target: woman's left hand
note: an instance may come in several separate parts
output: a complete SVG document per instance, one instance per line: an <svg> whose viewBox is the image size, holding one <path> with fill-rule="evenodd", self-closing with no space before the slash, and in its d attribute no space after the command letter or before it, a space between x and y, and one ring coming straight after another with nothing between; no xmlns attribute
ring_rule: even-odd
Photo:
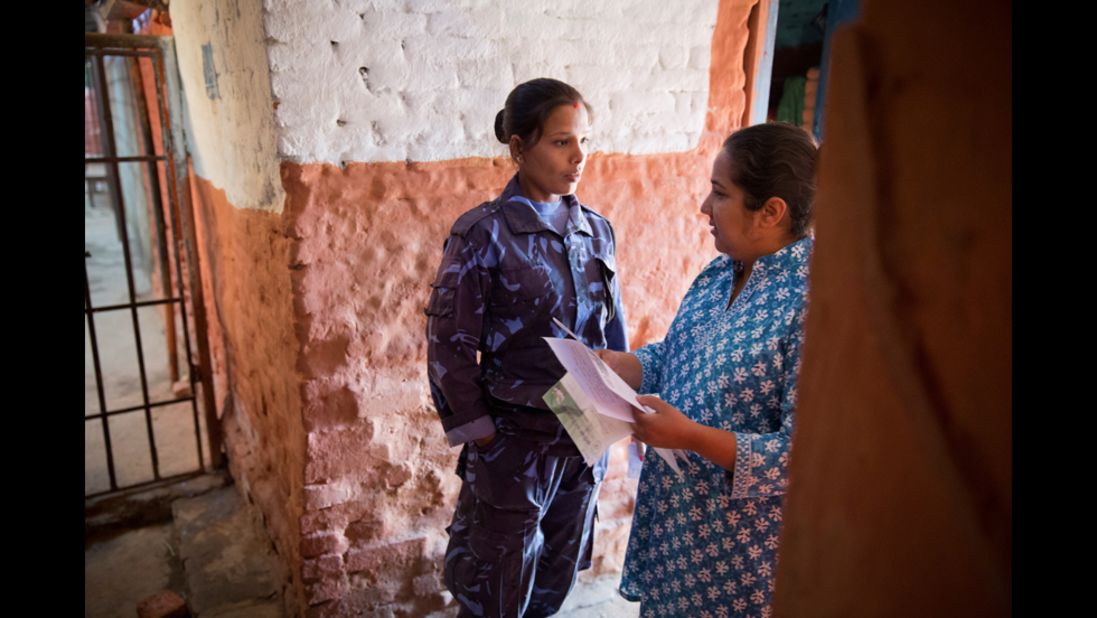
<svg viewBox="0 0 1097 618"><path fill-rule="evenodd" d="M634 414L633 435L649 446L678 449L692 449L697 433L701 426L687 417L678 409L655 396L641 394L637 401L655 411L651 415L640 412Z"/></svg>

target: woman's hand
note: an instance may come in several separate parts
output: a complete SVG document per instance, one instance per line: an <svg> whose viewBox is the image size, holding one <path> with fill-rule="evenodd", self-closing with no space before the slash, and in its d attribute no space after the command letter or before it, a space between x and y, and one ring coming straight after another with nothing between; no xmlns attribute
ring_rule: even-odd
<svg viewBox="0 0 1097 618"><path fill-rule="evenodd" d="M642 366L636 356L632 353L622 352L605 349L595 350L598 357L630 386L635 390L640 388L642 379Z"/></svg>
<svg viewBox="0 0 1097 618"><path fill-rule="evenodd" d="M655 447L690 450L730 471L735 470L737 438L734 433L700 424L686 417L681 411L657 397L649 395L640 395L637 401L655 411L650 414L636 413L633 428L634 436L649 445Z"/></svg>
<svg viewBox="0 0 1097 618"><path fill-rule="evenodd" d="M701 426L687 417L678 409L655 396L649 395L640 395L637 401L655 411L651 414L636 412L633 434L641 441L651 446L678 449L694 449L696 435Z"/></svg>
<svg viewBox="0 0 1097 618"><path fill-rule="evenodd" d="M485 448L491 444L496 438L496 432L493 431L490 435L479 439L474 440L476 444L480 449Z"/></svg>

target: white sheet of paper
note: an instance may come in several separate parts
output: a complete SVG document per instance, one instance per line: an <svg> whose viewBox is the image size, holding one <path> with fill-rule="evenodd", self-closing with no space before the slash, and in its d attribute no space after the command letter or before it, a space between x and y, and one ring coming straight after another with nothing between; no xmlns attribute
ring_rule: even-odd
<svg viewBox="0 0 1097 618"><path fill-rule="evenodd" d="M596 412L572 375L568 373L542 397L556 415L582 454L588 465L594 465L608 448L621 439L631 434L631 424Z"/></svg>
<svg viewBox="0 0 1097 618"><path fill-rule="evenodd" d="M546 341L567 372L572 375L580 387L591 399L597 411L623 421L632 423L633 419L632 405L640 407L636 401L634 391L629 395L622 396L618 391L622 385L627 392L632 390L588 348L580 342L575 340L544 337ZM612 388L607 382L608 374L612 375L621 384L616 388Z"/></svg>
<svg viewBox="0 0 1097 618"><path fill-rule="evenodd" d="M577 340L545 337L546 341L558 359L572 378L577 389L570 389L574 392L580 391L589 397L594 410L602 414L627 423L633 423L633 408L642 410L645 408L638 401L636 392L586 346ZM685 455L670 449L654 447L656 451L678 475L683 475L676 461L676 455L685 460Z"/></svg>

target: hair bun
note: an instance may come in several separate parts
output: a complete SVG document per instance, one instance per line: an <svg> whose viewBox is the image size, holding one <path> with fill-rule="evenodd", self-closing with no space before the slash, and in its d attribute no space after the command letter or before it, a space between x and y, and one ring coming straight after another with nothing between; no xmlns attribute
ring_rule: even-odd
<svg viewBox="0 0 1097 618"><path fill-rule="evenodd" d="M504 124L504 110L501 109L496 116L494 126L495 134L499 142L506 144L508 141L506 137L503 124Z"/></svg>

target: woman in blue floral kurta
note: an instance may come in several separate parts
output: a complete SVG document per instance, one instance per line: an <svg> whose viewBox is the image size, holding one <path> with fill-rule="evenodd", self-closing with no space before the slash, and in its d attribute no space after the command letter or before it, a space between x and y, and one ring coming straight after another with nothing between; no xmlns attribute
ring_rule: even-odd
<svg viewBox="0 0 1097 618"><path fill-rule="evenodd" d="M641 392L658 394L640 399L655 412L637 417L635 435L650 445L687 450L689 460L680 477L650 449L642 473L620 590L627 599L641 601L641 616L769 616L796 398L796 389L807 304L808 270L813 241L809 234L816 148L805 132L790 125L768 124L741 130L729 138L713 166L712 191L700 209L709 217L717 249L724 254L712 261L693 282L665 339L629 353L600 352L605 361Z"/></svg>

